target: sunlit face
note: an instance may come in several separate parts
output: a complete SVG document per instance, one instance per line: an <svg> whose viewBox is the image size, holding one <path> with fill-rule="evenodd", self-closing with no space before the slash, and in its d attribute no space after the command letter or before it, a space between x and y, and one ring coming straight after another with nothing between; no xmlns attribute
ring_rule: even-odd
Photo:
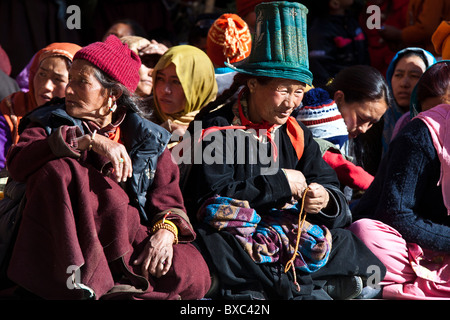
<svg viewBox="0 0 450 320"><path fill-rule="evenodd" d="M341 90L335 93L335 99L337 105L347 127L348 134L350 138L356 138L360 134L365 133L372 125L380 120L382 116L387 110L388 106L384 99L362 102L354 102L350 103L346 102ZM342 97L336 96L336 95L342 93Z"/></svg>
<svg viewBox="0 0 450 320"><path fill-rule="evenodd" d="M148 67L143 64L141 64L139 71L139 73L140 79L137 87L135 93L140 96L143 97L148 96L151 94L153 85L152 74L153 69L148 68Z"/></svg>
<svg viewBox="0 0 450 320"><path fill-rule="evenodd" d="M68 82L68 68L66 58L60 57L48 57L42 61L33 79L34 95L38 106L47 102L56 97L64 98L65 94L65 88Z"/></svg>
<svg viewBox="0 0 450 320"><path fill-rule="evenodd" d="M303 98L305 86L305 84L301 82L293 80L277 78L273 78L268 84L261 84L255 78L248 80L247 84L250 92L249 99L249 120L255 123L260 123L264 121L268 122L269 124L282 125L286 122L294 109L299 106Z"/></svg>
<svg viewBox="0 0 450 320"><path fill-rule="evenodd" d="M153 87L153 80L152 75L154 68L158 61L161 56L158 54L150 54L148 55L144 55L140 57L142 63L139 72L140 80L138 84L137 88L135 92L138 96L145 97L151 95Z"/></svg>
<svg viewBox="0 0 450 320"><path fill-rule="evenodd" d="M391 79L391 82L393 95L398 106L404 110L405 112L409 110L409 106L412 92L414 87L423 73L426 69L426 66L423 60L419 56L414 55L410 56L404 57L398 61Z"/></svg>
<svg viewBox="0 0 450 320"><path fill-rule="evenodd" d="M174 64L170 64L170 65L163 69L157 71L156 78L155 76L154 93L156 98L161 112L167 114L174 114L183 111L185 107L186 103L186 98L180 81L176 73L176 68Z"/></svg>
<svg viewBox="0 0 450 320"><path fill-rule="evenodd" d="M96 78L94 74L94 66L82 59L76 59L73 63L69 73L69 82L66 88L66 112L73 117L93 121L102 127L103 127L105 123L110 123L111 112L108 112L108 100L109 96L107 91Z"/></svg>

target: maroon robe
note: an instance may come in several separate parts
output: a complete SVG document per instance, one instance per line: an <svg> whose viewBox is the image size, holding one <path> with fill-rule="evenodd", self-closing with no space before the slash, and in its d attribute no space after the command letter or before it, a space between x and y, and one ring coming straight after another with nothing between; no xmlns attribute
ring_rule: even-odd
<svg viewBox="0 0 450 320"><path fill-rule="evenodd" d="M139 254L149 237L149 228L141 224L138 210L130 205L128 196L118 183L102 174L99 169L103 167L102 159L92 152L79 155L61 157L61 150L68 146L60 143L65 139L60 130L48 137L42 128L27 128L22 134L19 143L9 152L8 165L11 177L19 181L26 181L26 193L27 201L8 270L10 279L30 292L47 299L81 299L92 293L94 298L195 299L202 298L210 287L210 278L208 268L201 255L190 242L196 237L187 217L183 216L184 206L182 196L178 186L179 172L167 149L159 158L148 206L156 217L169 210L180 213L171 215L171 220L178 225L180 243L174 246L173 264L168 273L159 279L151 277L148 281L140 275L140 266L133 266L132 262Z"/></svg>

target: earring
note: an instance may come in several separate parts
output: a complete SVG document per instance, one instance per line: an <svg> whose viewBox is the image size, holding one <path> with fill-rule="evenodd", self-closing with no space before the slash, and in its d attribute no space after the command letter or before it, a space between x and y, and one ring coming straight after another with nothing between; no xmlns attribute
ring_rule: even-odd
<svg viewBox="0 0 450 320"><path fill-rule="evenodd" d="M113 112L117 109L117 105L115 101L114 102L113 104L112 99L110 96L108 102L109 107L109 111L112 112Z"/></svg>

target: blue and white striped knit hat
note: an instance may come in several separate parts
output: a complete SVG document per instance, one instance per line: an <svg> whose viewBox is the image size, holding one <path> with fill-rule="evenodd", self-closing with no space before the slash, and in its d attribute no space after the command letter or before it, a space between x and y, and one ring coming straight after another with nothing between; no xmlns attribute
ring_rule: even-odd
<svg viewBox="0 0 450 320"><path fill-rule="evenodd" d="M348 139L348 133L346 125L340 112L334 100L330 99L328 92L320 88L314 88L306 92L302 101L303 105L298 111L296 119L304 124L310 129L314 137L326 140L336 145L340 149Z"/></svg>

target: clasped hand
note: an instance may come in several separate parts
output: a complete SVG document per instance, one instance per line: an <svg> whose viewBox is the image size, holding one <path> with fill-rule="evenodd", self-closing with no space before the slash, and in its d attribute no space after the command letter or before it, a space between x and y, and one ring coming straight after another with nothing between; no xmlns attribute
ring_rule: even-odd
<svg viewBox="0 0 450 320"><path fill-rule="evenodd" d="M320 212L324 208L328 205L329 199L329 195L327 190L321 185L317 183L312 183L308 185L304 176L303 173L297 170L289 169L284 169L284 171L288 180L292 195L293 200L300 201L304 194L306 189L308 188L305 197L304 208L305 212L315 214Z"/></svg>
<svg viewBox="0 0 450 320"><path fill-rule="evenodd" d="M117 182L124 182L132 176L132 163L125 146L106 137L101 135L97 134L93 140L90 135L84 135L78 138L78 150L87 150L91 144L92 146L92 150L97 153L109 159L113 167Z"/></svg>

